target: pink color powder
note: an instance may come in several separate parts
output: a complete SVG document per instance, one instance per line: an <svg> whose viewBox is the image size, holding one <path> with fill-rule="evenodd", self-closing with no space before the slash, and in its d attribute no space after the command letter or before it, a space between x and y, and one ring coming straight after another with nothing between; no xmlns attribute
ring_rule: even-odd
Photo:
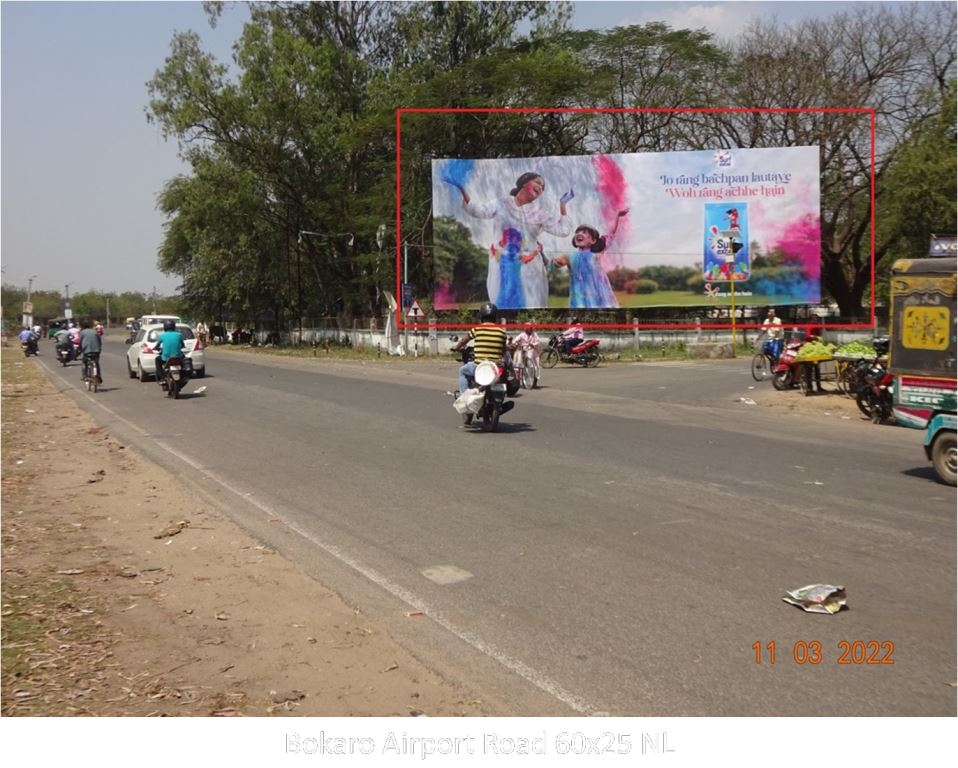
<svg viewBox="0 0 958 768"><path fill-rule="evenodd" d="M623 173L617 164L607 156L602 154L593 156L592 161L597 177L596 188L602 200L603 231L607 233L614 227L618 212L628 207L627 185ZM612 247L600 255L602 266L606 271L623 265L623 257L614 243ZM620 219L615 239L622 243L626 240L629 228L629 220L627 216Z"/></svg>
<svg viewBox="0 0 958 768"><path fill-rule="evenodd" d="M800 263L808 277L819 274L820 258L820 222L810 214L787 224L778 239L773 244L773 248L777 247L781 249L788 261Z"/></svg>

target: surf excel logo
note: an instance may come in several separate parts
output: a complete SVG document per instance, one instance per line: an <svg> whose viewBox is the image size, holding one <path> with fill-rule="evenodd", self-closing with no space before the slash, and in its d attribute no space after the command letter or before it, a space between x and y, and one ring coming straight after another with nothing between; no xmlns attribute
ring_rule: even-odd
<svg viewBox="0 0 958 768"><path fill-rule="evenodd" d="M732 168L733 164L731 151L726 149L720 149L715 152L714 159L715 167L721 169Z"/></svg>

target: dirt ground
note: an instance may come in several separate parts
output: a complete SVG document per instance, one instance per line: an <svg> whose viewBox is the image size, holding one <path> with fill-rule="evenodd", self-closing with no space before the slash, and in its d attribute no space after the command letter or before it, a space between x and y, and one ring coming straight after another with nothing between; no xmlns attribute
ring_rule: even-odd
<svg viewBox="0 0 958 768"><path fill-rule="evenodd" d="M381 629L272 550L249 536L217 510L187 498L177 479L117 440L50 384L38 364L6 349L2 356L2 714L6 716L82 715L143 716L347 716L454 716L503 715L481 700L481 693L461 691L410 656ZM747 391L754 405L827 418L861 419L853 401L837 394L803 397L798 391L776 392L767 381ZM168 509L190 509L189 520L169 516Z"/></svg>
<svg viewBox="0 0 958 768"><path fill-rule="evenodd" d="M197 716L469 716L494 714L473 694L461 691L422 665L361 614L212 508L188 499L177 479L113 437L49 383L38 364L7 349L2 354L2 715ZM168 509L190 509L188 519L169 516Z"/></svg>

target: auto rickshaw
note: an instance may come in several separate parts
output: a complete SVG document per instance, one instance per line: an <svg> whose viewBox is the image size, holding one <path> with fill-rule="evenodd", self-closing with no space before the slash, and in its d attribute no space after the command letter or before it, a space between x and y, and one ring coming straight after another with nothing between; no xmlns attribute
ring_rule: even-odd
<svg viewBox="0 0 958 768"><path fill-rule="evenodd" d="M926 454L940 480L951 485L956 485L956 369L956 258L946 257L897 260L891 270L891 298L889 370L898 380L894 393L894 413L898 424L925 430L924 445ZM931 252L935 253L940 238L933 238Z"/></svg>

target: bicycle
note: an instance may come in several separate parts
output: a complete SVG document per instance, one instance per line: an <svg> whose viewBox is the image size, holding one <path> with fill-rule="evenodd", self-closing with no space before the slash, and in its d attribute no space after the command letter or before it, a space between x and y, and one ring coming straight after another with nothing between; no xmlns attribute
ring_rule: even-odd
<svg viewBox="0 0 958 768"><path fill-rule="evenodd" d="M531 349L529 350L524 350L520 348L516 352L514 359L514 365L520 373L520 379L522 387L528 389L533 389L538 387L539 375L539 369Z"/></svg>
<svg viewBox="0 0 958 768"><path fill-rule="evenodd" d="M758 350L754 355L751 362L751 373L755 381L760 382L770 378L775 367L778 361L778 356L773 353L773 348L768 342L769 340L765 342L756 341L756 345Z"/></svg>
<svg viewBox="0 0 958 768"><path fill-rule="evenodd" d="M84 358L83 380L88 391L97 392L101 379L100 379L98 354L88 354Z"/></svg>

